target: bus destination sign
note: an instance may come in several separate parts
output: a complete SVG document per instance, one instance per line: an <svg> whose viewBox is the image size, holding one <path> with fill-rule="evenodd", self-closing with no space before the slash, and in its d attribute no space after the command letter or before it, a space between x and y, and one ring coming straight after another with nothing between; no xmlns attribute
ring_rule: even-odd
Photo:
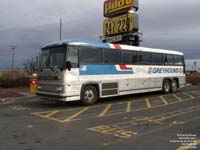
<svg viewBox="0 0 200 150"><path fill-rule="evenodd" d="M138 7L138 0L106 0L104 3L104 17L108 17L109 18L117 16L123 14L127 12L132 8L134 7L137 11Z"/></svg>
<svg viewBox="0 0 200 150"><path fill-rule="evenodd" d="M138 29L138 16L137 14L129 13L124 15L123 15L109 19L105 19L103 25L103 30L104 36L108 36L115 35L128 32L137 31Z"/></svg>

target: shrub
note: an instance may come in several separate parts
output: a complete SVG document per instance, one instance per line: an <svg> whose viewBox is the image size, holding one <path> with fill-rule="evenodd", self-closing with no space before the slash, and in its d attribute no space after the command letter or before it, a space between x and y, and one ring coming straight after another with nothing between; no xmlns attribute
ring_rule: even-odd
<svg viewBox="0 0 200 150"><path fill-rule="evenodd" d="M5 71L7 72L3 72L0 77L0 87L7 88L22 87L28 86L29 84L29 79L26 74L27 73L25 73L21 71Z"/></svg>

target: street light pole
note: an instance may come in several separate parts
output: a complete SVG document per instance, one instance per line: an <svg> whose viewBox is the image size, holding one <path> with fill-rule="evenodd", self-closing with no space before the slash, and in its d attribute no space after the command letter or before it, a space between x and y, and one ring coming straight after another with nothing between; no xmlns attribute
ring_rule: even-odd
<svg viewBox="0 0 200 150"><path fill-rule="evenodd" d="M15 54L14 49L15 51L16 46L10 46L12 50L12 61L11 59L12 63L11 62L12 67L11 65L12 71L14 71L14 58Z"/></svg>
<svg viewBox="0 0 200 150"><path fill-rule="evenodd" d="M197 61L192 62L194 63L194 68L196 72L197 70Z"/></svg>
<svg viewBox="0 0 200 150"><path fill-rule="evenodd" d="M60 18L60 40L62 40L62 18Z"/></svg>

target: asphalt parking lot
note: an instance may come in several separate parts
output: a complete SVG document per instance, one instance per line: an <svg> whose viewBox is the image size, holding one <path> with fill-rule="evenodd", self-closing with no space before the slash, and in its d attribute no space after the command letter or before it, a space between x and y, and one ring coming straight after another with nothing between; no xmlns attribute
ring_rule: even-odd
<svg viewBox="0 0 200 150"><path fill-rule="evenodd" d="M15 98L6 100L0 99L0 150L64 150L68 149L73 150L103 150L101 149L110 150L112 149L117 150L127 149L126 150L200 150L200 85L194 85L192 86L188 86L178 90L177 93L173 94L164 95L158 92L133 95L103 99L95 105L87 107L77 103L56 104L55 102L47 100L42 100L36 97Z"/></svg>

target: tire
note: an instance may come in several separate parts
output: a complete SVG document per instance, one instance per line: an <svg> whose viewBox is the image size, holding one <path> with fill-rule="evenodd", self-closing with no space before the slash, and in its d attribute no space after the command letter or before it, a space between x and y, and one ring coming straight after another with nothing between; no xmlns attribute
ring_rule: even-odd
<svg viewBox="0 0 200 150"><path fill-rule="evenodd" d="M96 87L92 86L85 86L81 92L81 103L86 106L95 104L97 101L98 97L98 93Z"/></svg>
<svg viewBox="0 0 200 150"><path fill-rule="evenodd" d="M164 79L163 84L162 90L163 94L167 94L170 93L172 88L171 89L172 86L170 81L169 80L165 80Z"/></svg>
<svg viewBox="0 0 200 150"><path fill-rule="evenodd" d="M178 88L178 84L176 80L173 80L171 84L171 93L172 93L176 92Z"/></svg>

